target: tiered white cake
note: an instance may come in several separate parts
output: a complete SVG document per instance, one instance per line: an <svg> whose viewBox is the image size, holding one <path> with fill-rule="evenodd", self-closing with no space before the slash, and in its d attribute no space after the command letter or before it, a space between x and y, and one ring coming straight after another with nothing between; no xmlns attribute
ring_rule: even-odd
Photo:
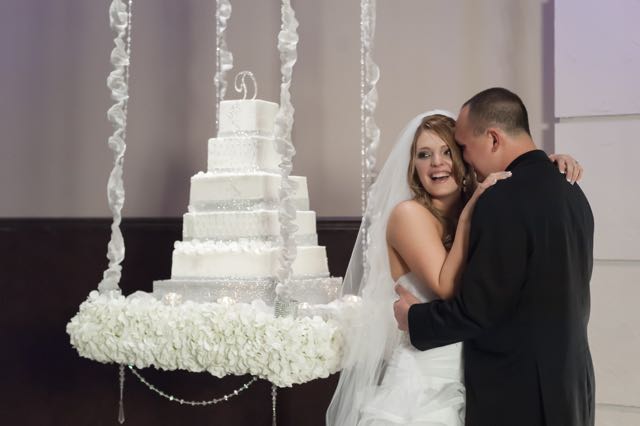
<svg viewBox="0 0 640 426"><path fill-rule="evenodd" d="M200 172L191 178L190 204L183 223L183 241L176 241L173 253L171 279L154 282L154 294L163 297L170 293L181 294L184 299L206 302L216 301L223 297L244 302L261 299L270 304L274 300L280 241L280 225L278 217L280 180L279 171L280 156L276 150L273 132L278 104L259 100L234 100L220 102L219 135L208 142L208 168L206 173ZM317 246L316 219L315 212L309 210L308 190L305 177L291 176L297 185L293 198L297 209L295 224L299 227L295 237L297 244L297 257L293 265L292 297L300 302L315 303L327 303L336 297L341 279L329 277L325 247Z"/></svg>

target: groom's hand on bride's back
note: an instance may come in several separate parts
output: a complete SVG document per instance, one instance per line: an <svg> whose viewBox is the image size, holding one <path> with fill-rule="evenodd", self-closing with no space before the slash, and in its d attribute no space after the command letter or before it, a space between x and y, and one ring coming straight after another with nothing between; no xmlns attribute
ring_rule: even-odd
<svg viewBox="0 0 640 426"><path fill-rule="evenodd" d="M403 331L408 331L408 313L409 309L412 305L420 302L412 293L403 287L399 284L395 284L395 290L399 297L399 299L394 302L394 315L398 325L398 328Z"/></svg>

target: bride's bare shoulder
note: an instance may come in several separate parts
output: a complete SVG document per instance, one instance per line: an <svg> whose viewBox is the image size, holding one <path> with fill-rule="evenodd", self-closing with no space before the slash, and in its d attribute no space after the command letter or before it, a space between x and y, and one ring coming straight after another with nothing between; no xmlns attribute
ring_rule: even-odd
<svg viewBox="0 0 640 426"><path fill-rule="evenodd" d="M417 201L412 199L412 200L403 201L394 207L389 218L389 222L417 218L424 220L426 218L437 222L436 217L423 205Z"/></svg>
<svg viewBox="0 0 640 426"><path fill-rule="evenodd" d="M403 231L409 229L413 229L417 231L427 228L438 230L441 225L435 216L424 206L415 200L408 200L402 202L395 206L390 215L387 225L387 235Z"/></svg>

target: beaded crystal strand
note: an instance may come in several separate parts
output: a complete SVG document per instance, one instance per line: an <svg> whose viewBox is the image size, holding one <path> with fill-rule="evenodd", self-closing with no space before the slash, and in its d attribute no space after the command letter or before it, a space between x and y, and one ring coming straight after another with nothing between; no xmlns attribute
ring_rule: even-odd
<svg viewBox="0 0 640 426"><path fill-rule="evenodd" d="M221 397L215 398L208 400L195 401L187 400L178 397L167 393L159 389L147 381L133 366L129 365L128 368L145 386L162 397L172 402L194 406L206 406L218 404L223 401L227 401L231 398L238 395L243 391L249 388L252 384L256 382L257 378L253 378L248 382L231 392Z"/></svg>

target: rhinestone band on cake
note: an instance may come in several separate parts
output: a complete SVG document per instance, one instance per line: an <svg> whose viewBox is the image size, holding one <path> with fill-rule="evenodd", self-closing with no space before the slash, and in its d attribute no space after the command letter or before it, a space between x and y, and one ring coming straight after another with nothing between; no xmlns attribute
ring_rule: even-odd
<svg viewBox="0 0 640 426"><path fill-rule="evenodd" d="M231 278L214 280L178 279L165 280L167 281L156 281L154 285L154 295L163 298L168 295L180 294L183 301L189 300L201 302L215 302L226 297L234 301L242 303L248 303L254 300L261 300L270 305L274 303L276 279L251 280L244 278ZM327 277L307 278L297 277L291 282L292 290L292 295L295 300L302 300L306 303L312 305L326 304L337 298L337 294L341 279L333 277Z"/></svg>

